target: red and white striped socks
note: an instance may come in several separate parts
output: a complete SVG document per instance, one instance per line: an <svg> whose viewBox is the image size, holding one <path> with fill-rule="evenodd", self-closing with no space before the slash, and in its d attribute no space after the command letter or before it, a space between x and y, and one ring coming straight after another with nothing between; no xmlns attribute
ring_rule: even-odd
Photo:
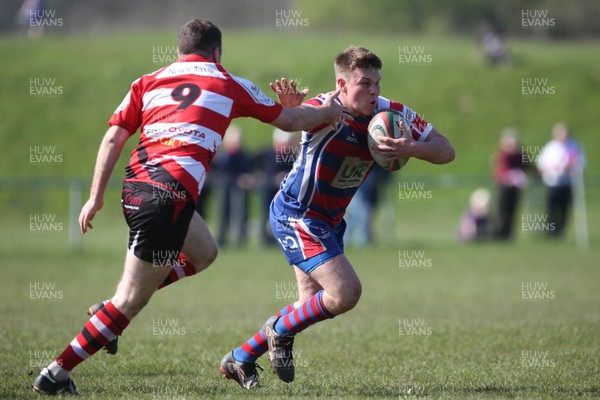
<svg viewBox="0 0 600 400"><path fill-rule="evenodd" d="M126 328L130 321L108 300L106 300L103 307L92 316L85 325L83 329L72 341L56 360L51 363L48 368L54 377L59 380L63 380L67 379L71 370L76 366L105 346L109 342L115 339ZM178 261L172 268L165 280L159 285L158 289L161 289L186 277L196 274L196 268L186 256L180 253Z"/></svg>
<svg viewBox="0 0 600 400"><path fill-rule="evenodd" d="M169 274L165 279L159 286L158 289L161 289L169 285L189 276L195 275L197 271L195 267L187 257L181 252L177 261L173 266Z"/></svg>
<svg viewBox="0 0 600 400"><path fill-rule="evenodd" d="M48 368L55 378L63 380L68 378L68 373L76 366L105 346L109 342L115 339L129 324L129 319L123 314L109 301L104 306L91 317L85 325L83 329L71 342L66 348Z"/></svg>

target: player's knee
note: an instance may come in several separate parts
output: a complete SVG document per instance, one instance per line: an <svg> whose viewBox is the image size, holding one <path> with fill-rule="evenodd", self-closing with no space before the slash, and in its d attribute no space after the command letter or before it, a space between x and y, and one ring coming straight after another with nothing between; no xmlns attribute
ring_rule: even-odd
<svg viewBox="0 0 600 400"><path fill-rule="evenodd" d="M345 300L344 302L347 307L347 311L353 308L357 305L362 293L362 287L360 281L349 287L345 295Z"/></svg>
<svg viewBox="0 0 600 400"><path fill-rule="evenodd" d="M191 262L194 266L196 272L200 272L212 264L216 259L218 255L218 248L215 242L211 242L213 243L205 244L202 249L195 254L189 256Z"/></svg>
<svg viewBox="0 0 600 400"><path fill-rule="evenodd" d="M344 313L352 309L357 305L362 293L362 287L359 281L353 284L345 285L334 298L334 310L329 310L336 315Z"/></svg>

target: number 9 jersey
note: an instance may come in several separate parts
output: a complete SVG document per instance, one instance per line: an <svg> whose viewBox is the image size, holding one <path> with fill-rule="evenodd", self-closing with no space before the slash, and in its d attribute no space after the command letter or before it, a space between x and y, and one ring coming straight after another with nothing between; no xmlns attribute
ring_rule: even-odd
<svg viewBox="0 0 600 400"><path fill-rule="evenodd" d="M220 146L225 132L233 118L252 117L268 124L278 117L283 107L267 96L251 82L228 73L219 63L211 62L198 55L184 55L176 62L134 81L130 90L109 121L110 126L116 125L125 129L132 135L141 127L140 140L132 154L126 173L125 181L146 183L160 186L167 190L178 191L185 190L196 202L211 161Z"/></svg>

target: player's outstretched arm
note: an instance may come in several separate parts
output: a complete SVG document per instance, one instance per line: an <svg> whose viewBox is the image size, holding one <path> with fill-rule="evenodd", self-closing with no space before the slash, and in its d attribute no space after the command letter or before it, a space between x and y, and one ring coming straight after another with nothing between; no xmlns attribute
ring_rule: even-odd
<svg viewBox="0 0 600 400"><path fill-rule="evenodd" d="M337 129L337 124L348 125L348 121L354 120L349 113L350 109L342 105L335 101L339 94L339 89L320 106L302 105L294 107L284 107L280 115L271 124L282 130L291 132L305 130L309 130L319 125L328 124Z"/></svg>
<svg viewBox="0 0 600 400"><path fill-rule="evenodd" d="M103 198L108 181L116 163L121 153L125 143L130 136L127 130L118 126L111 126L107 131L102 141L98 152L90 193L90 197L81 210L79 218L79 224L82 233L86 233L88 228L93 228L91 221L94 217L96 212L102 208L103 204Z"/></svg>
<svg viewBox="0 0 600 400"><path fill-rule="evenodd" d="M434 128L429 133L425 141L421 142L415 141L410 134L404 134L402 138L379 137L382 144L376 146L376 150L382 154L389 156L389 160L402 159L406 159L412 157L427 161L436 164L445 164L454 160L455 156L454 148L446 137ZM405 131L402 126L401 121L401 129Z"/></svg>

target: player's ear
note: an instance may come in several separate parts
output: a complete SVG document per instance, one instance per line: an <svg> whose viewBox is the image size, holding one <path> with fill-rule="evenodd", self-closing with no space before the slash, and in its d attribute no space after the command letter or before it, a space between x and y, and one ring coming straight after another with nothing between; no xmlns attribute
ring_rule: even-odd
<svg viewBox="0 0 600 400"><path fill-rule="evenodd" d="M221 56L222 50L220 46L218 46L214 48L212 53L212 57L215 63L220 63L221 61Z"/></svg>
<svg viewBox="0 0 600 400"><path fill-rule="evenodd" d="M338 76L336 79L337 86L340 90L340 93L347 94L347 86L346 81L342 76Z"/></svg>

